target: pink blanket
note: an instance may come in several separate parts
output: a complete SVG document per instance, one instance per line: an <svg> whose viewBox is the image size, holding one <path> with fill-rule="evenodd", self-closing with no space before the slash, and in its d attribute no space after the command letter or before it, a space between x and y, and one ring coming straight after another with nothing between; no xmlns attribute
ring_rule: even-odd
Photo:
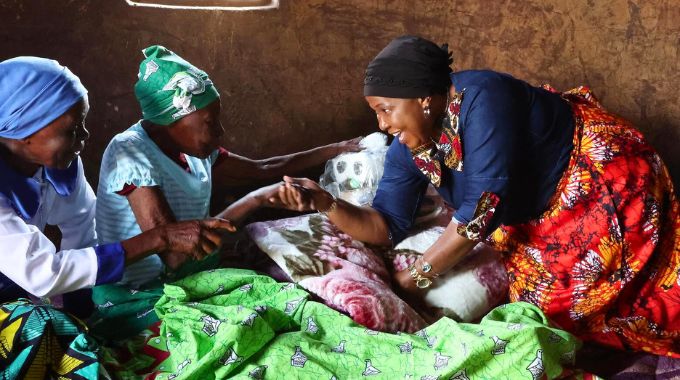
<svg viewBox="0 0 680 380"><path fill-rule="evenodd" d="M428 229L412 236L393 250L380 251L354 240L339 230L321 214L310 214L281 220L254 223L247 226L246 231L260 249L268 255L292 280L319 297L329 306L347 314L355 321L373 330L392 332L414 332L426 326L425 320L408 304L396 295L391 287L391 273L401 269L402 261L408 261L421 254L441 233L441 227ZM425 310L428 319L436 315L446 315L462 321L471 321L479 318L505 297L507 286L506 275L497 252L486 249L480 249L460 265L460 269L440 278L423 301L430 309Z"/></svg>

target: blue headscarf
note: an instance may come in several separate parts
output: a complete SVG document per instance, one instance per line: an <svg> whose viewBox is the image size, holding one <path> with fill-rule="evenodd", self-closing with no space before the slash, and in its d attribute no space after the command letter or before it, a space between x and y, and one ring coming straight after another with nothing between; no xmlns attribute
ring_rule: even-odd
<svg viewBox="0 0 680 380"><path fill-rule="evenodd" d="M78 78L67 68L60 65L57 61L35 57L19 57L0 62L0 137L11 139L23 139L42 129L66 112L79 101L87 96L87 91ZM39 208L41 193L39 183L33 178L26 178L0 159L0 194L5 197L20 216L27 220L33 217ZM52 185L59 196L68 196L75 188L80 165L78 157L67 169L44 168L43 178Z"/></svg>
<svg viewBox="0 0 680 380"><path fill-rule="evenodd" d="M78 78L67 68L60 65L57 61L38 57L19 57L0 62L0 137L15 139L22 139L42 129L71 108L74 104L87 95L87 91Z"/></svg>

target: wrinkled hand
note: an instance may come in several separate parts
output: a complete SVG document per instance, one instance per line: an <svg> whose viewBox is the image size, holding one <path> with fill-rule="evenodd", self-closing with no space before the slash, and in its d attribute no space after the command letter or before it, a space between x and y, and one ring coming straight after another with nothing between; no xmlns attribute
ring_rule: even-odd
<svg viewBox="0 0 680 380"><path fill-rule="evenodd" d="M179 265L184 261L179 261L175 255L180 254L199 260L210 254L220 247L222 243L224 231L234 232L236 229L229 220L214 218L212 219L183 221L169 224L158 227L166 248L163 252L172 252L167 257L172 262L168 265Z"/></svg>
<svg viewBox="0 0 680 380"><path fill-rule="evenodd" d="M175 270L185 263L186 261L190 260L190 257L184 254L172 251L168 251L166 252L158 253L166 267L172 270Z"/></svg>
<svg viewBox="0 0 680 380"><path fill-rule="evenodd" d="M340 142L334 144L337 151L336 155L348 152L358 152L364 149L359 143L363 138L362 136Z"/></svg>
<svg viewBox="0 0 680 380"><path fill-rule="evenodd" d="M278 195L269 199L271 204L275 204L287 209L297 211L301 211L324 210L328 209L333 201L333 197L315 182L306 178L295 178L284 176L284 183L278 186Z"/></svg>
<svg viewBox="0 0 680 380"><path fill-rule="evenodd" d="M279 192L279 188L285 184L283 181L271 185L260 188L248 194L253 197L257 200L258 204L262 206L277 207L285 207L280 203L278 198Z"/></svg>

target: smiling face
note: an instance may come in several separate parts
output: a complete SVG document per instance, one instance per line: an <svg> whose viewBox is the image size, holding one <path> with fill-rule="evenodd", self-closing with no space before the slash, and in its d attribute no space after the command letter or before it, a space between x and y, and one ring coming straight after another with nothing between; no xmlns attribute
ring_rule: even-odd
<svg viewBox="0 0 680 380"><path fill-rule="evenodd" d="M70 164L83 149L90 134L85 127L85 119L89 109L89 104L87 98L83 98L74 105L65 113L37 132L17 142L20 146L16 151L22 159L28 163L50 168L63 169L68 168Z"/></svg>
<svg viewBox="0 0 680 380"><path fill-rule="evenodd" d="M373 96L366 96L365 98L369 105L376 113L379 128L383 131L394 136L403 144L412 150L430 142L433 137L437 136L438 132L434 125L434 120L438 118L436 110L431 108L431 98L402 99ZM426 114L425 109L430 109L430 115Z"/></svg>
<svg viewBox="0 0 680 380"><path fill-rule="evenodd" d="M221 108L221 104L219 98L204 108L196 111L186 116L167 127L167 133L178 150L183 153L200 158L206 158L219 147L221 138L225 131L219 119Z"/></svg>

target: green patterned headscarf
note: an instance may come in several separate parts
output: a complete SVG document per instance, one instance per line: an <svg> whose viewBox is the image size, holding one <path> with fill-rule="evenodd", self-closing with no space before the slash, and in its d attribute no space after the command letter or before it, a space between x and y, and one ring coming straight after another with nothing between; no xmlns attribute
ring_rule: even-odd
<svg viewBox="0 0 680 380"><path fill-rule="evenodd" d="M205 107L219 98L219 94L207 74L171 51L160 45L155 45L142 50L145 58L140 65L137 82L135 86L135 94L142 109L144 119L159 125L168 125L195 111Z"/></svg>

